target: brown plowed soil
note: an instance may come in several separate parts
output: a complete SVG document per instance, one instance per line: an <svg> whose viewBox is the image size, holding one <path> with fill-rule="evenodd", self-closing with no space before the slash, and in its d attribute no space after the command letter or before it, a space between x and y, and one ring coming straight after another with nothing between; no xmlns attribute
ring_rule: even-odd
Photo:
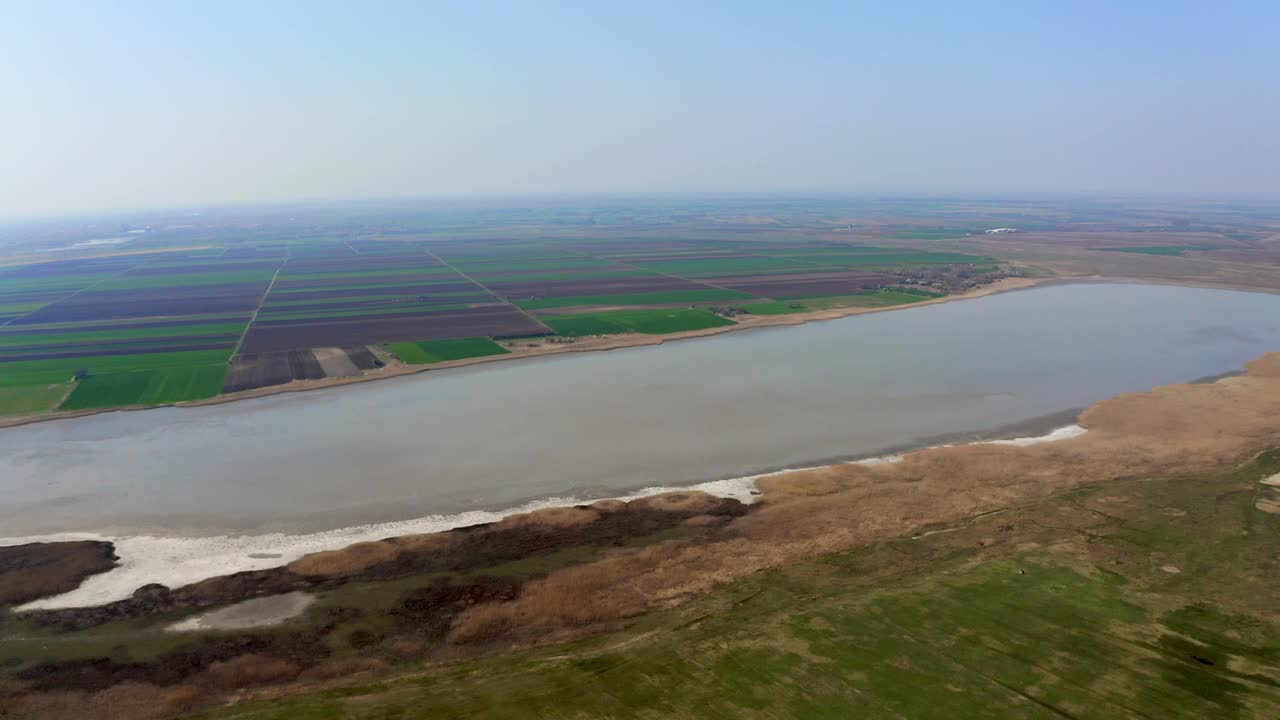
<svg viewBox="0 0 1280 720"><path fill-rule="evenodd" d="M18 605L44 597L68 592L77 588L86 577L109 570L115 566L117 560L112 543L96 541L73 541L71 542L37 543L14 546L0 547L0 606Z"/></svg>

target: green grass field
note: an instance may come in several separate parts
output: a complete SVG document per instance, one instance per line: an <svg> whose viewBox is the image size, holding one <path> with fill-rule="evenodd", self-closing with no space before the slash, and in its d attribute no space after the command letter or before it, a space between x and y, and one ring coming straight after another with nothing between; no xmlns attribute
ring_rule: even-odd
<svg viewBox="0 0 1280 720"><path fill-rule="evenodd" d="M174 287L215 286L220 285L257 283L266 286L274 274L274 270L260 270L238 271L233 272L177 273L162 275L124 275L104 281L94 287L95 291Z"/></svg>
<svg viewBox="0 0 1280 720"><path fill-rule="evenodd" d="M1226 720L1261 720L1280 717L1280 574L1275 573L1275 552L1280 543L1280 517L1254 508L1260 480L1280 470L1280 451L1238 469L1189 477L1129 480L1073 491L961 523L921 537L896 539L755 575L680 607L633 620L625 630L565 645L533 650L491 651L489 658L417 666L374 682L357 680L305 695L236 705L204 715L221 720L423 720L443 717L616 719L845 718L1030 720L1212 718Z"/></svg>
<svg viewBox="0 0 1280 720"><path fill-rule="evenodd" d="M666 274L693 277L721 275L747 274L763 272L810 272L829 265L821 260L807 258L799 259L777 256L754 256L752 257L739 257L635 262L635 266Z"/></svg>
<svg viewBox="0 0 1280 720"><path fill-rule="evenodd" d="M467 308L471 305L464 303L432 304L416 303L390 303L383 305L369 306L346 310L329 309L325 310L310 310L291 308L284 308L279 311L262 311L258 317L264 321L295 320L326 318L358 317L368 315L391 315L424 313Z"/></svg>
<svg viewBox="0 0 1280 720"><path fill-rule="evenodd" d="M483 356L507 354L511 352L487 337L391 343L386 347L403 362L409 364L427 364Z"/></svg>
<svg viewBox="0 0 1280 720"><path fill-rule="evenodd" d="M818 255L806 255L804 259L814 262L842 266L892 266L946 264L964 264L990 262L991 258L960 253L916 251L905 250L883 249L883 252L831 252Z"/></svg>
<svg viewBox="0 0 1280 720"><path fill-rule="evenodd" d="M561 335L572 336L634 332L648 334L663 334L731 325L735 322L701 309L686 309L643 309L606 311L564 316L546 316L538 319Z"/></svg>
<svg viewBox="0 0 1280 720"><path fill-rule="evenodd" d="M0 387L12 387L62 383L69 382L79 369L86 369L92 374L105 374L166 367L185 367L220 364L228 361L231 350L227 349L188 351L42 360L24 360L0 364Z"/></svg>
<svg viewBox="0 0 1280 720"><path fill-rule="evenodd" d="M24 345L34 345L49 346L69 344L85 344L97 342L132 339L143 340L160 338L166 341L170 338L195 338L237 335L244 330L245 322L182 325L151 328L114 329L107 328L99 330L89 329L71 332L24 334L0 331L0 348Z"/></svg>
<svg viewBox="0 0 1280 720"><path fill-rule="evenodd" d="M733 306L753 315L773 315L792 314L800 312L804 312L805 308L789 302L779 301L768 301L764 302L752 303Z"/></svg>
<svg viewBox="0 0 1280 720"><path fill-rule="evenodd" d="M54 410L67 396L72 386L66 382L61 384L39 385L15 387L0 387L0 415L21 415Z"/></svg>
<svg viewBox="0 0 1280 720"><path fill-rule="evenodd" d="M90 375L76 383L75 388L62 404L59 410L74 410L120 406L164 404L213 397L221 391L227 370L226 364L184 367L170 367Z"/></svg>
<svg viewBox="0 0 1280 720"><path fill-rule="evenodd" d="M1098 249L1111 252L1117 252L1132 253L1161 256L1181 256L1185 251L1212 249L1207 247L1197 246L1135 246L1133 247L1121 247L1099 248Z"/></svg>
<svg viewBox="0 0 1280 720"><path fill-rule="evenodd" d="M812 310L840 307L887 307L914 303L943 296L941 293L931 293L915 290L887 289L879 291L860 293L850 295L812 298L793 298L788 302Z"/></svg>
<svg viewBox="0 0 1280 720"><path fill-rule="evenodd" d="M710 288L703 290L691 290L605 295L571 296L512 301L516 306L529 310L581 306L602 305L642 305L712 303L753 298L749 293L725 289Z"/></svg>

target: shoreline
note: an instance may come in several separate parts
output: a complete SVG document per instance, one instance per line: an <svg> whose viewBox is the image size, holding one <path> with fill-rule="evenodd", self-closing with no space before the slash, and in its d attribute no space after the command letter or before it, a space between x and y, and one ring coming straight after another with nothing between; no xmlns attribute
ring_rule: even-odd
<svg viewBox="0 0 1280 720"><path fill-rule="evenodd" d="M1086 435L1087 429L1073 422L1039 435L980 440L963 443L917 445L910 449L868 457L784 468L743 476L683 485L652 486L609 497L550 496L497 510L479 509L450 514L434 514L415 518L349 526L308 533L265 533L261 534L193 536L147 534L131 535L75 531L16 537L0 537L0 547L89 540L112 543L120 563L113 569L87 578L77 589L17 606L16 611L67 609L99 606L130 597L137 588L154 583L176 588L223 575L281 567L312 553L344 549L352 545L400 537L436 533L491 524L510 516L557 508L582 507L601 500L625 502L670 493L699 492L753 506L761 497L756 481L786 474L845 466L874 466L899 463L908 453L961 446L1002 445L1021 447L1051 443Z"/></svg>
<svg viewBox="0 0 1280 720"><path fill-rule="evenodd" d="M0 417L0 429L86 417L116 412L139 412L164 408L195 408L291 393L310 392L487 363L516 361L525 358L546 357L578 352L602 352L634 347L655 346L667 343L762 328L795 326L867 314L897 311L1024 290L1072 278L1036 278L1010 277L960 293L903 305L870 308L862 307L833 308L786 315L748 316L732 325L660 335L630 334L593 338L583 341L522 349L505 354L476 357L423 365L408 365L401 363L363 372L360 376L292 381L288 383L215 396L207 399L159 405L102 408L64 412L48 412L29 415ZM1127 282L1122 280L1087 278L1093 281Z"/></svg>
<svg viewBox="0 0 1280 720"><path fill-rule="evenodd" d="M661 335L630 334L599 337L573 343L522 349L505 354L475 357L422 365L397 364L363 372L359 376L292 381L288 383L215 396L207 399L158 405L117 407L0 417L0 431L14 427L87 417L116 412L139 412L164 408L198 408L278 395L326 390L437 371L497 362L507 362L575 353L598 352L650 346L750 330L801 325L876 313L891 312L1066 284L1133 284L1210 289L1280 295L1280 289L1220 283L1093 275L1089 276L1059 276L1043 278L1010 277L965 292L903 305L870 308L846 307L783 315L747 316L733 325Z"/></svg>

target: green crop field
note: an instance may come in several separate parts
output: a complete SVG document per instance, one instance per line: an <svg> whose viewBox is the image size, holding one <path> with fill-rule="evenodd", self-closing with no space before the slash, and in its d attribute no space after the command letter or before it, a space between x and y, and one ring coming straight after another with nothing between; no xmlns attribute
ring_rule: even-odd
<svg viewBox="0 0 1280 720"><path fill-rule="evenodd" d="M262 311L258 319L265 321L300 320L328 318L356 317L374 315L392 315L425 313L469 308L470 304L462 303L436 304L408 303L387 303L389 304L342 310L333 309L305 311L288 308L280 312ZM477 298L477 301L483 301L488 298Z"/></svg>
<svg viewBox="0 0 1280 720"><path fill-rule="evenodd" d="M552 259L511 260L506 258L482 261L476 260L451 260L446 257L444 259L463 273L511 273L545 270L594 268L608 269L617 268L616 264L610 261L587 257L571 257Z"/></svg>
<svg viewBox="0 0 1280 720"><path fill-rule="evenodd" d="M850 295L812 298L793 298L790 302L808 309L823 309L837 307L885 307L915 303L943 296L939 293L932 293L916 290L886 289L878 291L859 293Z"/></svg>
<svg viewBox="0 0 1280 720"><path fill-rule="evenodd" d="M138 371L112 373L97 375L91 375L77 382L75 388L61 406L61 410L73 410L134 405L139 403L151 380L151 371L140 370Z"/></svg>
<svg viewBox="0 0 1280 720"><path fill-rule="evenodd" d="M814 262L822 262L829 265L850 266L891 266L945 264L965 264L991 262L990 258L982 256L957 253L915 251L886 249L886 252L848 252L828 253L820 255L806 255L805 259Z"/></svg>
<svg viewBox="0 0 1280 720"><path fill-rule="evenodd" d="M428 295L432 298L451 297L487 297L475 290L440 293L431 292L429 288L412 287L399 294L386 294L362 296L346 296L338 297L282 295L278 298L275 293L262 305L262 310L291 309L304 309L309 305L342 303L386 303L403 302L404 298L415 298L422 295Z"/></svg>
<svg viewBox="0 0 1280 720"><path fill-rule="evenodd" d="M139 340L154 339L214 337L218 336L237 335L243 331L245 326L243 322L237 323L218 323L155 327L151 328L100 329L86 329L78 331L62 333L17 333L0 331L0 348L25 345L56 346L66 344L85 344L117 340L135 339Z"/></svg>
<svg viewBox="0 0 1280 720"><path fill-rule="evenodd" d="M81 369L88 370L90 374L107 374L168 367L187 367L225 363L228 359L232 349L225 349L169 352L41 360L23 360L0 364L0 387L12 387L53 384L68 382Z"/></svg>
<svg viewBox="0 0 1280 720"><path fill-rule="evenodd" d="M0 415L21 415L54 410L65 399L71 389L71 385L67 383L58 384L6 387L0 386Z"/></svg>
<svg viewBox="0 0 1280 720"><path fill-rule="evenodd" d="M310 272L287 266L288 272L282 271L279 277L279 282L332 280L389 277L419 275L457 274L449 268L437 265L415 266L407 266L389 269L341 271L320 271ZM369 285L359 284L354 287L365 287Z"/></svg>
<svg viewBox="0 0 1280 720"><path fill-rule="evenodd" d="M712 303L753 298L749 293L727 289L709 288L705 290L691 290L603 295L570 296L512 301L517 307L531 310L553 308L598 305L643 305Z"/></svg>
<svg viewBox="0 0 1280 720"><path fill-rule="evenodd" d="M663 334L731 325L735 322L701 309L636 309L608 311L564 316L546 316L538 319L561 335L576 336L592 334L611 334L621 332L635 332L649 334Z"/></svg>
<svg viewBox="0 0 1280 720"><path fill-rule="evenodd" d="M410 287L416 290L420 288L425 292L430 291L432 286L459 282L460 278L455 274L445 277L434 276L427 278L402 279L365 282L339 285L323 283L312 286L290 287L283 276L273 288L270 297L285 300L296 300L305 299L309 296L321 296L336 291L376 288L397 287ZM297 276L289 280L308 280L307 276ZM330 300L335 299L331 295Z"/></svg>
<svg viewBox="0 0 1280 720"><path fill-rule="evenodd" d="M752 315L775 315L790 314L802 312L806 309L791 303L782 301L768 301L764 302L752 303L733 306Z"/></svg>
<svg viewBox="0 0 1280 720"><path fill-rule="evenodd" d="M569 337L579 337L591 335L621 334L631 332L629 328L598 316L598 314L579 315L541 318L541 322L556 331L557 334Z"/></svg>
<svg viewBox="0 0 1280 720"><path fill-rule="evenodd" d="M487 337L468 338L394 343L387 344L387 348L406 364L427 364L475 357L506 354L511 352Z"/></svg>
<svg viewBox="0 0 1280 720"><path fill-rule="evenodd" d="M799 259L777 256L755 256L753 257L738 257L658 261L639 261L632 264L653 271L672 275L692 277L743 274L767 272L812 272L831 265L823 260Z"/></svg>
<svg viewBox="0 0 1280 720"><path fill-rule="evenodd" d="M1111 252L1119 252L1163 256L1180 256L1187 251L1213 249L1208 247L1198 246L1136 246L1132 247L1120 247L1098 248L1098 249Z"/></svg>
<svg viewBox="0 0 1280 720"><path fill-rule="evenodd" d="M62 411L119 406L164 404L212 397L220 393L227 370L226 364L184 367L171 367L91 375L77 382L74 389L61 406Z"/></svg>
<svg viewBox="0 0 1280 720"><path fill-rule="evenodd" d="M273 269L247 271L196 273L177 273L165 275L124 275L104 281L93 287L96 291L138 289L172 287L212 286L234 284L261 284L265 288L274 274Z"/></svg>

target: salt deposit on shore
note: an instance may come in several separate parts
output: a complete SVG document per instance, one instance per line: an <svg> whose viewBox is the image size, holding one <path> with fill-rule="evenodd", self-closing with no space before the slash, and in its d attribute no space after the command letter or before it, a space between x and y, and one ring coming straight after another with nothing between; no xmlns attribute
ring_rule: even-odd
<svg viewBox="0 0 1280 720"><path fill-rule="evenodd" d="M72 533L0 539L0 545L81 540L105 540L114 543L120 565L109 572L91 576L76 590L23 605L18 610L54 609L100 605L127 598L139 587L153 582L176 588L219 575L282 566L310 553L343 548L354 543L374 541L401 535L433 533L474 525L495 522L507 516L552 507L570 506L590 502L597 498L551 497L501 511L476 511L357 526L306 534L275 533L259 535L196 537L167 537L145 536L111 537L87 533ZM804 468L790 468L770 473L708 482L690 486L663 486L646 488L617 499L629 500L670 492L694 490L751 504L757 499L756 480ZM1086 429L1072 424L1038 437L985 441L992 444L1023 446L1069 439L1086 433ZM854 464L880 464L898 462L904 455L892 455L850 461Z"/></svg>

